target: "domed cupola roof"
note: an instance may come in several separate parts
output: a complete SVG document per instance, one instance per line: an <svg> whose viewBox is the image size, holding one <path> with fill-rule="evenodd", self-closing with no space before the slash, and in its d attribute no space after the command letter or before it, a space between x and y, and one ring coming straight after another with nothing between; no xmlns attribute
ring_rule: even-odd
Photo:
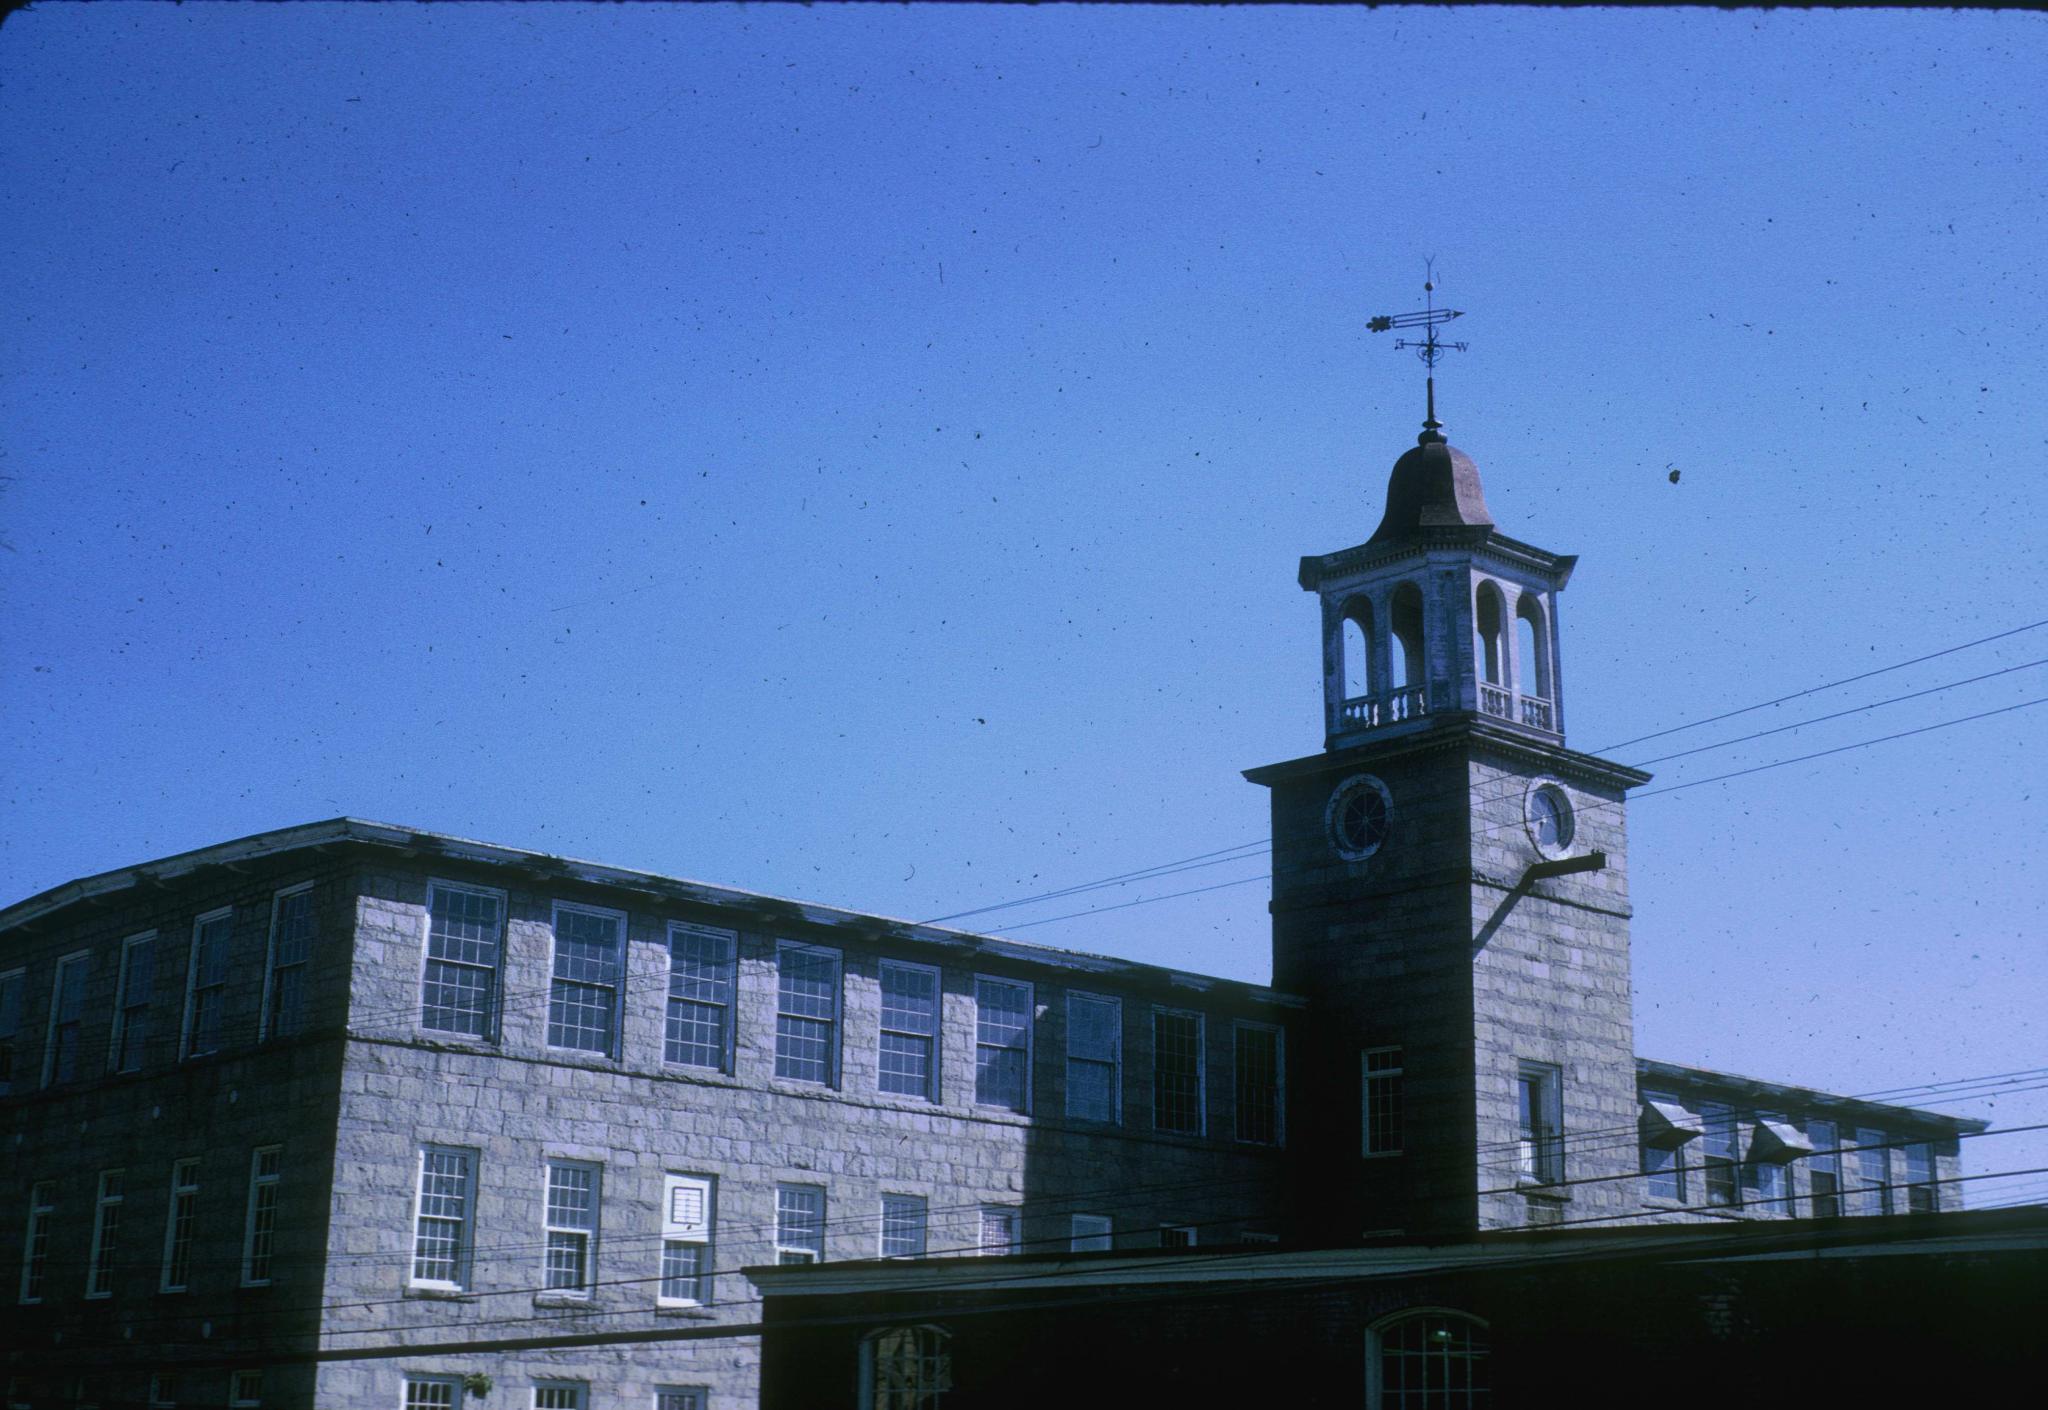
<svg viewBox="0 0 2048 1410"><path fill-rule="evenodd" d="M1475 463L1431 428L1395 463L1388 484L1385 515L1367 544L1382 543L1405 539L1429 529L1478 526L1490 528L1495 524L1485 504L1480 477Z"/></svg>

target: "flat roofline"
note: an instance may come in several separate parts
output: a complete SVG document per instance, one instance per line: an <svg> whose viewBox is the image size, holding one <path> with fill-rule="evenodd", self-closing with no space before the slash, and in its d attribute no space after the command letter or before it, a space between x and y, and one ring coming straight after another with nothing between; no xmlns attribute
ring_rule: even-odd
<svg viewBox="0 0 2048 1410"><path fill-rule="evenodd" d="M794 921L822 928L860 931L864 939L894 941L1027 965L1052 967L1108 978L1143 979L1192 993L1212 993L1285 1009L1305 1009L1305 998L1268 987L1176 969L834 907L350 817L341 817L268 831L71 881L0 910L0 932L29 924L67 908L147 885L165 885L209 868L251 863L298 852L352 846L394 850L416 857L516 868L538 876L631 890L660 899L718 909L750 911L768 921Z"/></svg>
<svg viewBox="0 0 2048 1410"><path fill-rule="evenodd" d="M1928 1126L1951 1132L1980 1132L1990 1128L1989 1121L1885 1103L1741 1075L1645 1058L1638 1054L1636 1063L1639 1086L1666 1083L1695 1088L1714 1088L1750 1099L1780 1100L1787 1106L1826 1108L1880 1120L1891 1126Z"/></svg>

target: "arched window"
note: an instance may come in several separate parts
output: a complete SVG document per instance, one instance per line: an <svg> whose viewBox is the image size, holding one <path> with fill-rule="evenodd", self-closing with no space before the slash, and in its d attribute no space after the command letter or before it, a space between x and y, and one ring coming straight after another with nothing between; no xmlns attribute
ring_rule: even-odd
<svg viewBox="0 0 2048 1410"><path fill-rule="evenodd" d="M1437 1309L1404 1312L1374 1327L1368 1334L1368 1408L1374 1410L1471 1410L1491 1406L1487 1324L1459 1312Z"/></svg>
<svg viewBox="0 0 2048 1410"><path fill-rule="evenodd" d="M1516 688L1520 694L1549 700L1552 696L1547 633L1543 608L1539 598L1533 592L1519 595L1516 611L1516 620L1518 667Z"/></svg>
<svg viewBox="0 0 2048 1410"><path fill-rule="evenodd" d="M1421 687L1424 683L1424 650L1423 603L1421 591L1413 582L1404 582L1395 589L1390 605L1390 623L1392 639L1391 669L1394 689Z"/></svg>
<svg viewBox="0 0 2048 1410"><path fill-rule="evenodd" d="M870 1334L861 1344L861 1410L942 1410L952 1383L949 1333L940 1327L927 1324L887 1328Z"/></svg>
<svg viewBox="0 0 2048 1410"><path fill-rule="evenodd" d="M1361 597L1345 604L1341 629L1342 643L1343 698L1348 701L1364 698L1376 693L1371 676L1370 655L1372 636L1372 611L1370 601Z"/></svg>
<svg viewBox="0 0 2048 1410"><path fill-rule="evenodd" d="M1483 682L1497 686L1505 686L1504 642L1503 637L1505 611L1501 592L1492 582L1480 584L1477 592L1475 618L1475 653Z"/></svg>

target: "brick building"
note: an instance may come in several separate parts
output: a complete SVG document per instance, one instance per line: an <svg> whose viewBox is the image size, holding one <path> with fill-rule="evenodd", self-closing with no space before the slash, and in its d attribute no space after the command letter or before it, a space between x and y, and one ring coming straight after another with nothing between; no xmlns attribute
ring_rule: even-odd
<svg viewBox="0 0 2048 1410"><path fill-rule="evenodd" d="M1505 537L1491 524L1475 467L1431 427L1393 469L1384 521L1363 545L1302 561L1301 583L1321 601L1327 736L1321 753L1250 772L1273 798L1273 989L346 819L284 829L72 882L0 911L0 1240L11 1405L453 1407L481 1401L536 1410L731 1410L757 1398L759 1301L740 1267L871 1258L1261 1244L1340 1249L1391 1231L1438 1238L1536 1225L1816 1217L1958 1206L1958 1140L1978 1123L1637 1058L1631 1029L1624 795L1646 775L1566 748L1557 601L1574 561Z"/></svg>

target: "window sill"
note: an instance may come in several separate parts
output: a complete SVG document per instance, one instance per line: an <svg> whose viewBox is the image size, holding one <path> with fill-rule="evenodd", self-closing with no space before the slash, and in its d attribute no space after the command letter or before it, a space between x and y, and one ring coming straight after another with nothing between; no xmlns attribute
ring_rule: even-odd
<svg viewBox="0 0 2048 1410"><path fill-rule="evenodd" d="M715 1321L718 1314L712 1309L700 1304L695 1305L674 1305L657 1307L654 1314L657 1318L702 1321Z"/></svg>
<svg viewBox="0 0 2048 1410"><path fill-rule="evenodd" d="M472 1303L480 1301L480 1295L464 1289L418 1285L410 1285L404 1291L404 1297L412 1299Z"/></svg>
<svg viewBox="0 0 2048 1410"><path fill-rule="evenodd" d="M589 1307L593 1305L593 1298L587 1293L560 1291L534 1293L533 1302L534 1307L571 1308Z"/></svg>
<svg viewBox="0 0 2048 1410"><path fill-rule="evenodd" d="M1523 1177L1518 1183L1518 1192L1526 1197L1539 1199L1559 1203L1569 1203L1572 1198L1570 1189L1557 1182L1545 1182Z"/></svg>

